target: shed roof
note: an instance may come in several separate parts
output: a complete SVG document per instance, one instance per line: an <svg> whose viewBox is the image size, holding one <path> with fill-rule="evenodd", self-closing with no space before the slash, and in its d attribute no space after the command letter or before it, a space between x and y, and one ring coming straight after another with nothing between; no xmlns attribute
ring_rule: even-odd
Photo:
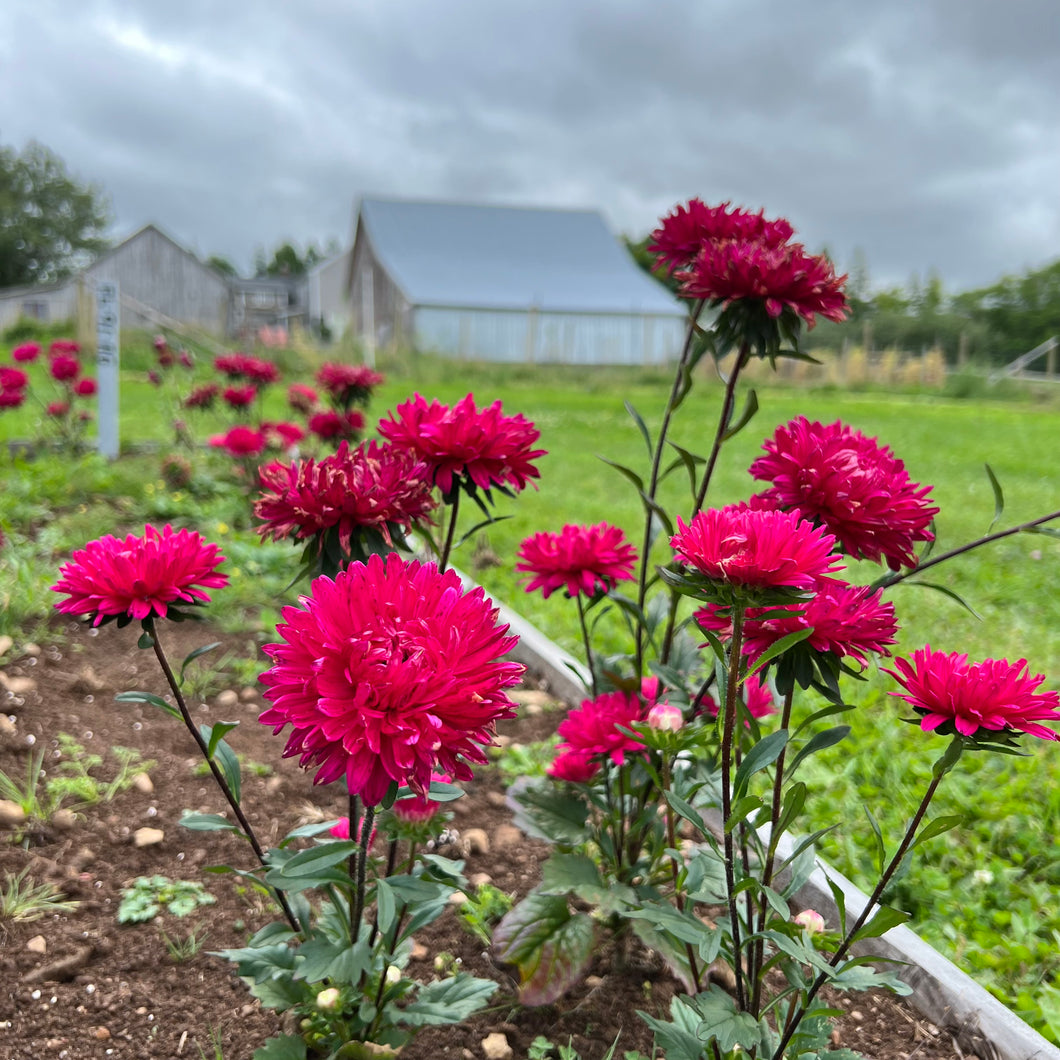
<svg viewBox="0 0 1060 1060"><path fill-rule="evenodd" d="M596 211L523 208L434 202L418 202L369 197L361 200L360 219L377 258L412 304L497 309L537 308L544 311L684 315L684 310L668 292L639 269L607 227L603 217Z"/></svg>

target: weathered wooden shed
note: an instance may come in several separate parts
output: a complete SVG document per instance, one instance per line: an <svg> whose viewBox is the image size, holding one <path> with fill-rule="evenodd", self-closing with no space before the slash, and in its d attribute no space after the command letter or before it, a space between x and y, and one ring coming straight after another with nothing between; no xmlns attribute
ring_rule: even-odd
<svg viewBox="0 0 1060 1060"><path fill-rule="evenodd" d="M370 346L410 346L464 358L495 361L588 364L657 364L678 357L686 320L685 311L666 289L641 272L596 211L508 207L363 198L359 208L349 274L350 302L354 333Z"/></svg>
<svg viewBox="0 0 1060 1060"><path fill-rule="evenodd" d="M351 323L349 276L351 252L347 249L311 267L307 273L307 305L308 321L311 328L326 330L335 337L339 337L349 330Z"/></svg>

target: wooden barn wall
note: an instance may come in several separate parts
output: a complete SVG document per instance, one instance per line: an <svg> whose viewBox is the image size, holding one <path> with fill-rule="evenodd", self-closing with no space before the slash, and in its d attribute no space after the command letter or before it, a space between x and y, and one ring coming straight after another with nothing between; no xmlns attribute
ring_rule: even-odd
<svg viewBox="0 0 1060 1060"><path fill-rule="evenodd" d="M228 313L229 291L225 281L154 229L147 229L90 267L86 274L91 283L102 280L118 282L121 293L171 318L219 334L224 333ZM149 320L140 320L132 310L123 306L122 327L153 327Z"/></svg>
<svg viewBox="0 0 1060 1060"><path fill-rule="evenodd" d="M350 310L354 334L364 338L371 323L374 328L376 345L382 347L403 345L411 341L412 331L411 310L405 297L377 259L366 233L359 223L351 267ZM366 310L370 304L373 319L369 322Z"/></svg>
<svg viewBox="0 0 1060 1060"><path fill-rule="evenodd" d="M631 365L653 365L674 361L679 355L685 332L685 320L672 316L506 311L421 306L414 309L414 331L416 347L466 359L501 362Z"/></svg>
<svg viewBox="0 0 1060 1060"><path fill-rule="evenodd" d="M16 323L20 317L27 317L50 323L68 320L74 321L78 312L78 282L76 279L57 287L38 287L28 286L0 291L0 329L5 329Z"/></svg>
<svg viewBox="0 0 1060 1060"><path fill-rule="evenodd" d="M350 327L352 318L350 296L347 285L350 266L350 253L345 253L328 263L311 270L308 277L308 308L311 325L316 325L322 322L338 337Z"/></svg>

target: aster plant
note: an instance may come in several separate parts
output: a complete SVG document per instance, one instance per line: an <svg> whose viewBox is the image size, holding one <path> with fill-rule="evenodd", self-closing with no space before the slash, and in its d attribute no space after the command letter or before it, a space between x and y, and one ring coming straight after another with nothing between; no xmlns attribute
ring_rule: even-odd
<svg viewBox="0 0 1060 1060"><path fill-rule="evenodd" d="M879 879L863 910L848 921L838 889L837 915L827 926L818 913L792 908L791 901L814 867L816 833L794 841L810 792L798 770L809 757L844 740L852 726L835 722L853 710L843 689L899 643L895 604L884 594L930 567L1013 533L1047 530L1056 512L929 558L939 508L889 447L849 425L796 419L777 428L748 470L764 487L739 504L713 508L707 498L722 449L759 409L753 390L736 415L740 375L751 359L805 358L798 348L802 326L846 316L844 282L825 257L808 254L786 220L693 199L660 222L649 248L688 304L689 328L666 406L654 434L634 407L625 406L647 446L647 470L610 463L636 490L643 508L643 545L636 551L608 524L535 534L523 543L518 560L528 591L574 599L582 626L587 698L559 724L560 743L546 778L521 780L513 788L520 826L554 846L538 887L503 918L494 935L494 953L517 969L526 1004L556 1001L588 971L604 925L620 963L634 938L661 955L682 985L667 1020L642 1013L667 1056L679 1060L852 1056L828 1050L829 1027L820 989L908 988L888 968L871 968L851 949L908 918L882 901L912 851L960 823L956 816L927 817L939 785L966 752L1017 754L1024 739L1057 740L1060 703L1022 659L973 661L927 647L887 668L921 731L946 739L916 810L890 853L872 815ZM727 367L718 422L704 457L669 442L670 427L693 385L693 370L707 355ZM628 652L606 656L594 647L588 608L617 610L626 620ZM673 516L660 502L660 485L675 472L688 475L688 508ZM706 968L719 957L733 970L731 991L710 980ZM884 569L872 585L846 581L873 563ZM695 913L704 904L724 911L711 922ZM1000 514L1002 489L987 468Z"/></svg>

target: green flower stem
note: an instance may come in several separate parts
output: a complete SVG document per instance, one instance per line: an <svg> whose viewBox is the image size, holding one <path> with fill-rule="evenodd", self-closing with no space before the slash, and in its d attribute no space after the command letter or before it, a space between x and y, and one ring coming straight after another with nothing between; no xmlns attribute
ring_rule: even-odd
<svg viewBox="0 0 1060 1060"><path fill-rule="evenodd" d="M575 595L587 665L589 670L591 692L594 699L598 696L598 684L585 610L581 593Z"/></svg>
<svg viewBox="0 0 1060 1060"><path fill-rule="evenodd" d="M899 573L895 572L884 576L875 583L879 587L888 588L899 583L909 577L920 573L934 566L987 544L1021 532L1026 532L1043 524L1060 518L1060 509L1051 513L992 534L987 535L928 560L923 563Z"/></svg>
<svg viewBox="0 0 1060 1060"><path fill-rule="evenodd" d="M855 936L867 921L879 902L881 896L912 844L917 830L942 779L953 767L963 750L964 742L962 736L956 735L933 768L933 778L908 826L898 849L887 866L856 922L848 929L843 940L828 963L834 969L850 950ZM829 977L827 973L821 971L814 981L799 1011L791 1022L771 1060L782 1060L785 1048L807 1012L812 1002Z"/></svg>
<svg viewBox="0 0 1060 1060"><path fill-rule="evenodd" d="M670 860L674 891L675 903L678 911L683 911L685 907L684 894L680 885L680 876L681 868L678 864L677 856L672 854ZM675 820L674 810L668 801L664 799L668 847L673 851L677 851ZM695 953L690 942L685 942L685 949L690 968L690 972L696 994L702 990ZM671 774L669 757L664 753L662 763L662 790L664 794L671 789Z"/></svg>
<svg viewBox="0 0 1060 1060"><path fill-rule="evenodd" d="M781 812L785 763L787 746L781 749L774 768L774 777L770 821L770 836L762 878L762 887L769 887L772 882L776 860L776 851L779 838L777 827ZM761 972L764 955L764 939L758 939L754 946L751 963L751 974L753 989L751 1012L757 1019L760 1014L761 998L763 985ZM785 696L779 728L786 731L789 727L793 701L794 687ZM760 903L757 929L759 935L764 931L768 905L764 901Z"/></svg>
<svg viewBox="0 0 1060 1060"><path fill-rule="evenodd" d="M267 869L268 865L265 853L241 807L216 762L209 752L208 746L194 722L167 657L161 645L153 618L143 619L142 625L151 640L153 649L175 699L179 711L186 727L197 745L215 780L227 801L261 865ZM271 892L283 911L295 934L301 934L303 930L282 892L270 887Z"/></svg>
<svg viewBox="0 0 1060 1060"><path fill-rule="evenodd" d="M451 507L451 516L448 526L442 552L438 562L439 571L445 571L453 546L458 516L460 497L459 488L453 492L453 501Z"/></svg>
<svg viewBox="0 0 1060 1060"><path fill-rule="evenodd" d="M355 944L359 933L359 928L364 912L367 871L367 859L375 813L375 806L367 806L360 826L359 849L356 853L356 871L354 895L355 904L351 919L351 944ZM355 796L350 795L352 811ZM353 837L351 816L351 837Z"/></svg>
<svg viewBox="0 0 1060 1060"><path fill-rule="evenodd" d="M738 377L750 358L750 344L745 341L741 347L727 384L718 426L712 447L697 494L693 515L702 508L713 475L725 434L730 422L735 402L735 394Z"/></svg>
<svg viewBox="0 0 1060 1060"><path fill-rule="evenodd" d="M737 1006L742 1011L747 1009L743 979L744 973L741 956L741 923L734 893L736 884L734 867L735 853L732 831L727 825L731 814L733 749L744 620L744 609L740 603L732 606L732 625L721 750L722 792L722 812L724 831L725 871L727 900L733 943L733 968L735 980Z"/></svg>
<svg viewBox="0 0 1060 1060"><path fill-rule="evenodd" d="M684 345L679 360L652 457L652 464L647 494L648 498L654 502L658 487L666 438L691 354L699 317L705 302L701 299L692 304ZM644 537L640 558L640 572L638 582L638 607L642 612L646 601L651 539L652 513L650 508L646 508ZM635 656L635 673L640 677L643 673L644 630L639 624L636 633Z"/></svg>

